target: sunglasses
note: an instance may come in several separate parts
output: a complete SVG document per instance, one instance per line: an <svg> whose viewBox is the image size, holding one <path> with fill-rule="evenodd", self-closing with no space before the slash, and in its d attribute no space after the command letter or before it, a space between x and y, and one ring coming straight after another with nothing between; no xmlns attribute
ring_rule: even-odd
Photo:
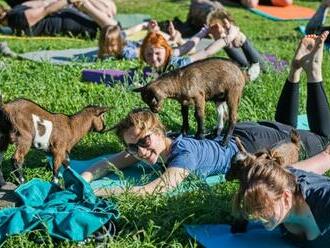
<svg viewBox="0 0 330 248"><path fill-rule="evenodd" d="M133 144L127 144L126 151L131 154L134 155L136 155L138 152L139 147L146 148L148 148L150 146L151 142L151 137L150 137L152 133L149 134L139 139L137 143Z"/></svg>

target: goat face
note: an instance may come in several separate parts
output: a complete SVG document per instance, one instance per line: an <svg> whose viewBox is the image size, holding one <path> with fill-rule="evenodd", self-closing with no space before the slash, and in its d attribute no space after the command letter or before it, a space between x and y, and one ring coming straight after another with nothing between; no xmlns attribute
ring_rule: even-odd
<svg viewBox="0 0 330 248"><path fill-rule="evenodd" d="M94 115L92 120L92 124L91 129L94 131L98 132L102 132L106 127L105 120L104 116L108 109L104 107L94 107L93 111Z"/></svg>
<svg viewBox="0 0 330 248"><path fill-rule="evenodd" d="M133 90L136 92L140 92L142 100L148 105L152 112L157 113L162 109L162 104L163 100L161 96L159 95L154 87L150 87L146 86L138 89Z"/></svg>

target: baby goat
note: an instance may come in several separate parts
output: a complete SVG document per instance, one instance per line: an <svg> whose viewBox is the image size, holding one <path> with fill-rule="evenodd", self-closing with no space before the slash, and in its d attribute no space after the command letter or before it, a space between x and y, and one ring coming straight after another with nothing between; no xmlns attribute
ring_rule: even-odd
<svg viewBox="0 0 330 248"><path fill-rule="evenodd" d="M90 131L102 132L105 128L104 114L108 109L104 107L89 106L74 115L70 116L58 113L50 113L32 101L24 99L19 99L3 104L1 98L0 115L0 158L2 158L3 154L7 149L9 144L13 144L17 147L12 159L14 171L20 183L24 182L22 166L26 155L32 146L38 149L43 150L52 154L54 159L53 168L53 181L57 181L58 170L61 165L69 166L69 160L68 156L72 148L76 144ZM0 172L0 186L6 183Z"/></svg>
<svg viewBox="0 0 330 248"><path fill-rule="evenodd" d="M224 106L227 104L228 108L228 115L229 123L227 131L223 140L223 144L227 144L229 139L232 134L237 118L237 112L240 99L245 82L245 76L238 66L228 60L217 58L212 58L195 62L187 66L170 72L165 74L149 84L143 87L133 90L136 92L141 92L142 99L150 107L153 112L159 112L162 106L162 103L165 98L170 98L178 100L181 104L182 124L182 133L186 134L189 129L188 115L189 109L189 105L195 105L195 116L198 127L196 135L197 138L204 138L204 118L205 102L209 100L217 103L218 113L218 129L217 134L219 135L223 126L222 118L225 110Z"/></svg>

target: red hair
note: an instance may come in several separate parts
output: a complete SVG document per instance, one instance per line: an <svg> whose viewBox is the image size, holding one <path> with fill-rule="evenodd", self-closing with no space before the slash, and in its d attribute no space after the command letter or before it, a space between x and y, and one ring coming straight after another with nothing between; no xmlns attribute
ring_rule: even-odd
<svg viewBox="0 0 330 248"><path fill-rule="evenodd" d="M140 58L144 61L146 61L145 56L145 51L148 45L155 46L153 47L160 48L164 48L166 52L165 53L166 58L165 59L165 65L167 65L172 55L172 49L164 37L160 33L154 32L149 32L143 41L140 50Z"/></svg>

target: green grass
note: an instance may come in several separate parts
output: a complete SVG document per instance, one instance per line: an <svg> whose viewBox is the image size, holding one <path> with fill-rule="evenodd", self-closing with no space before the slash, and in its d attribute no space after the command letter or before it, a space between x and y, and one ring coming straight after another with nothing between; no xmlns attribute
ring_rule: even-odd
<svg viewBox="0 0 330 248"><path fill-rule="evenodd" d="M204 187L196 191L173 197L161 195L150 196L143 198L128 194L113 197L120 209L121 217L117 225L118 233L107 245L114 247L193 247L197 246L194 240L188 238L183 229L183 224L198 223L227 223L231 222L230 211L230 201L237 186L233 183L225 183L210 188ZM68 66L59 66L1 58L5 66L0 68L0 89L6 101L20 97L32 99L50 111L71 114L90 104L111 106L111 110L107 117L107 122L110 126L119 120L134 107L144 106L138 95L129 91L123 86L118 85L112 88L80 82L82 66L78 65ZM261 52L275 54L280 58L289 61L301 36L293 29L305 22L273 22L253 14L246 10L239 8L229 8L241 28L254 43ZM281 73L271 72L264 74L255 82L248 85L245 89L239 112L240 120L273 119L275 106L282 87L287 75L287 70ZM189 0L116 0L120 13L146 13L159 20L166 20L178 15L182 21L187 16ZM80 159L92 158L98 155L119 151L123 146L113 133L105 134L90 134L75 147L71 154L71 158ZM15 52L23 52L41 49L64 49L68 48L96 46L97 41L93 40L70 39L60 40L44 39L40 40L26 39L7 39L9 45ZM2 247L77 247L76 243L64 242L54 243L49 236L42 231L35 231L31 233L13 236L6 239ZM32 149L26 158L25 169L26 178L41 177L46 180L50 180L52 173L45 168L44 153ZM169 130L179 130L181 118L178 104L173 101L167 101L164 110L160 115L164 123ZM113 61L104 63L99 62L91 67L95 68L114 68L125 69L140 65L138 61ZM206 124L209 129L216 124L216 112L213 104L208 104L206 111L207 119ZM2 166L6 177L12 180L9 175L10 169L10 159L14 150L12 146L6 153L4 162ZM304 77L302 81L300 111L304 112L305 106L306 86ZM325 53L323 66L325 79L330 78L329 65L329 54ZM319 2L299 2L299 4L316 8ZM326 90L329 96L329 82L325 80ZM95 247L94 242L84 244L90 247ZM192 125L195 120L191 119Z"/></svg>

